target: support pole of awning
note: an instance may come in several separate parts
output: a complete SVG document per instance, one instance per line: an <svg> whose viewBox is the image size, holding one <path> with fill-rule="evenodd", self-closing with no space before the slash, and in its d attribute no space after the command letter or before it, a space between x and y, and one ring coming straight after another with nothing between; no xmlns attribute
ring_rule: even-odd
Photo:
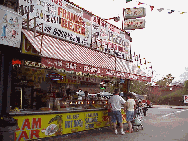
<svg viewBox="0 0 188 141"><path fill-rule="evenodd" d="M34 29L34 38L40 36L41 36L41 46L39 54L40 53L41 54L42 47L42 43L44 34L43 28L44 30L43 25L45 24L42 23L38 25L36 25L36 18L37 18L39 17L35 17L31 19L29 19L29 11L27 14L27 29L29 32L29 22L32 20L34 20L34 27L31 29ZM36 27L39 26L42 25L42 30L41 34L40 34L36 36Z"/></svg>

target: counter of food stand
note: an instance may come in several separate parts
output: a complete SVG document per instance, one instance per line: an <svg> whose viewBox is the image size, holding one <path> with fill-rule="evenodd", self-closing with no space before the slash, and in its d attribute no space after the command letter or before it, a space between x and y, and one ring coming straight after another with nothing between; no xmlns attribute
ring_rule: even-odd
<svg viewBox="0 0 188 141"><path fill-rule="evenodd" d="M109 123L108 110L106 109L107 101L82 101L78 104L79 100L75 101L66 101L65 107L62 106L62 105L57 108L57 110L52 110L46 107L44 107L37 111L26 110L24 111L22 110L18 112L14 111L13 111L9 114L18 121L18 127L15 133L16 139L16 141L21 141L40 138L44 138L52 136L61 136L61 135L73 133L82 131L86 130L90 130L107 126L109 126ZM122 113L123 123L126 123L126 116L122 108ZM83 105L85 106L75 106L77 105ZM62 103L61 101L58 103ZM88 104L91 103L93 104Z"/></svg>

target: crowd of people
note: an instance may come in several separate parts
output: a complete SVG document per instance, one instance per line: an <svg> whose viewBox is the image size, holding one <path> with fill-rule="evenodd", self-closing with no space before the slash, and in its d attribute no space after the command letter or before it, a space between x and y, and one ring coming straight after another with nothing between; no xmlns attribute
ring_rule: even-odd
<svg viewBox="0 0 188 141"><path fill-rule="evenodd" d="M143 108L144 116L146 116L147 107L146 109L144 106L141 100L135 100L132 94L133 93L130 93L126 94L126 100L119 95L119 90L117 89L115 89L113 96L109 99L108 104L108 114L110 118L110 126L112 122L115 134L118 134L117 127L117 123L119 124L121 131L120 131L122 135L125 134L125 132L123 130L123 125L122 120L121 109L122 105L124 106L124 110L126 113L126 120L128 124L128 130L126 130L126 133L130 133L134 132L133 131L132 124L132 122L134 118L136 113L136 109L138 109L138 107Z"/></svg>

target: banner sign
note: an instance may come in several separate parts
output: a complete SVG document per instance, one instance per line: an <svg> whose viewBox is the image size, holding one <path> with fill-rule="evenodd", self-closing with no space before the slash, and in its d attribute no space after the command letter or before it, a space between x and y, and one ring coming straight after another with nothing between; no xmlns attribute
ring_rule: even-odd
<svg viewBox="0 0 188 141"><path fill-rule="evenodd" d="M81 9L65 1L47 0L32 0L28 1L24 0L19 0L19 14L21 14L25 20L26 18L27 20L27 12L29 12L29 19L34 19L32 18L37 17L36 23L37 27L36 30L42 32L42 27L41 23L43 23L44 33L69 41L83 45L90 47L91 39L91 17ZM34 20L30 20L30 28L34 28Z"/></svg>
<svg viewBox="0 0 188 141"><path fill-rule="evenodd" d="M72 113L51 114L41 115L33 115L17 116L13 116L18 122L18 128L16 129L15 136L15 141L22 141L40 138L42 138L54 136L60 136L66 134L78 132L86 130L90 130L92 129L104 127L109 125L108 111L106 110L102 110L104 111L88 111ZM122 111L123 124L124 123L126 123L125 113Z"/></svg>
<svg viewBox="0 0 188 141"><path fill-rule="evenodd" d="M129 20L125 20L124 23L124 30L129 30L140 29L145 28L145 19L127 19Z"/></svg>
<svg viewBox="0 0 188 141"><path fill-rule="evenodd" d="M59 69L65 72L65 73L71 71L76 72L76 73L78 76L74 79L68 79L65 77L61 80L57 82L60 83L80 83L80 81L87 81L97 83L97 79L95 79L91 77L85 77L81 78L81 76L85 76L94 75L98 77L101 76L101 77L105 76L114 77L118 77L122 79L130 79L135 80L146 81L151 82L151 77L142 76L142 75L133 74L125 72L120 72L103 68L97 68L82 64L77 63L73 63L65 61L55 59L47 58L42 58L42 59L41 63L34 62L30 61L26 61L25 60L24 65L28 66L41 68L46 69Z"/></svg>
<svg viewBox="0 0 188 141"><path fill-rule="evenodd" d="M82 64L67 62L65 61L48 58L42 58L42 59L41 63L29 61L25 61L24 64L24 65L32 67L36 67L46 69L61 69L59 70L66 72L72 71L77 73L75 74L79 76L75 76L69 79L64 76L62 80L58 80L58 83L64 83L79 84L81 80L82 81L86 81L90 82L99 83L97 78L88 77L88 76L93 75L97 76L97 77L101 76L118 77L122 79L128 79L135 80L146 81L151 82L151 77L148 77L140 75L124 72L120 72L103 68L98 68L92 67ZM92 71L95 70L97 71Z"/></svg>
<svg viewBox="0 0 188 141"><path fill-rule="evenodd" d="M184 95L184 103L188 103L188 95Z"/></svg>
<svg viewBox="0 0 188 141"><path fill-rule="evenodd" d="M15 12L11 11L13 9L10 9L1 5L0 6L0 28L1 26L0 33L0 44L2 44L14 47L20 48L21 38L22 19L22 17Z"/></svg>
<svg viewBox="0 0 188 141"><path fill-rule="evenodd" d="M130 38L127 34L116 27L97 16L93 16L92 19L92 48L93 48L100 51L114 55L116 54L119 57L125 59L129 57L130 53Z"/></svg>
<svg viewBox="0 0 188 141"><path fill-rule="evenodd" d="M143 7L138 7L140 8L133 7L135 8L127 8L123 10L124 14L123 12L124 16L124 19L133 19L143 17L147 16L146 15L146 9Z"/></svg>

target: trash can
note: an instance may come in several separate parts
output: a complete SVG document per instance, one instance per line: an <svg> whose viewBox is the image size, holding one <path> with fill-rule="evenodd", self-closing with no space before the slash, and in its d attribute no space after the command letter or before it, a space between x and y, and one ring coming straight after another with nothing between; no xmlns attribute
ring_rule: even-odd
<svg viewBox="0 0 188 141"><path fill-rule="evenodd" d="M18 124L17 126L17 120L13 119L15 118L9 117L5 116L7 117L1 117L0 122L0 141L14 141L15 139L15 132L17 128Z"/></svg>

